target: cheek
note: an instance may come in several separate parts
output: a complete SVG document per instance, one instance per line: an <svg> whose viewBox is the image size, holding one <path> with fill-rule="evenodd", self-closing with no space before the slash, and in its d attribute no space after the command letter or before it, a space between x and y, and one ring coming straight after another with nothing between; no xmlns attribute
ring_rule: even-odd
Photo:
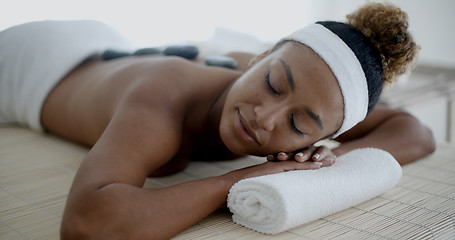
<svg viewBox="0 0 455 240"><path fill-rule="evenodd" d="M267 147L268 148L269 148L274 152L293 152L300 149L304 148L310 145L314 142L312 139L307 136L300 136L288 133L287 131L281 131L281 132L274 134L272 138L273 139Z"/></svg>
<svg viewBox="0 0 455 240"><path fill-rule="evenodd" d="M263 85L261 84L265 84L265 71L263 74L263 71L259 70L254 71L250 71L246 73L240 78L239 78L233 86L238 91L249 92L250 94L259 90L263 90Z"/></svg>
<svg viewBox="0 0 455 240"><path fill-rule="evenodd" d="M235 135L234 137L233 121L231 112L227 112L222 115L219 127L219 131L220 137L225 146L232 152L236 153L237 154L246 154L242 152L241 151L241 147L237 141Z"/></svg>

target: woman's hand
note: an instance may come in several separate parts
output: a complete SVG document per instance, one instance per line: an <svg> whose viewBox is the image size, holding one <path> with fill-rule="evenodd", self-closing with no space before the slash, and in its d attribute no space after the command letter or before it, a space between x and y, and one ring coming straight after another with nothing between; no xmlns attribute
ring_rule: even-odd
<svg viewBox="0 0 455 240"><path fill-rule="evenodd" d="M261 164L255 165L248 167L232 171L220 177L222 177L230 183L230 186L243 179L272 174L280 173L289 171L300 170L315 170L321 168L324 162L319 162L307 161L303 162L291 161L268 161Z"/></svg>
<svg viewBox="0 0 455 240"><path fill-rule="evenodd" d="M269 155L267 158L268 161L281 161L294 160L302 163L306 161L310 160L314 162L321 162L323 167L330 166L334 163L336 159L336 155L328 148L324 146L317 147L312 146L293 152L289 153L281 152L275 155Z"/></svg>

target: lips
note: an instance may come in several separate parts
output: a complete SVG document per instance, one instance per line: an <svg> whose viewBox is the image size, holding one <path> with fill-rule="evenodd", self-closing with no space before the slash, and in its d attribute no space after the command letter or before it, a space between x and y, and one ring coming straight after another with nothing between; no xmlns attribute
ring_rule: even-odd
<svg viewBox="0 0 455 240"><path fill-rule="evenodd" d="M255 133L252 129L248 124L246 120L241 115L239 110L237 110L237 115L235 121L234 127L237 134L240 138L248 142L253 142L259 145L261 145L260 144L257 139L257 137Z"/></svg>

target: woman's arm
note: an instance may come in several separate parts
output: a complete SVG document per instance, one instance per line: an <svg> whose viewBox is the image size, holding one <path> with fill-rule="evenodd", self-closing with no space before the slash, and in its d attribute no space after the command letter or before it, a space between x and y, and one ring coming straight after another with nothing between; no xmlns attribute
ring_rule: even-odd
<svg viewBox="0 0 455 240"><path fill-rule="evenodd" d="M402 165L419 159L435 151L435 142L431 130L424 126L413 116L403 111L394 109L390 109L386 107L378 105L366 118L365 120L350 130L335 139L342 144L332 151L338 156L356 148L367 147L376 147L390 152L397 160Z"/></svg>
<svg viewBox="0 0 455 240"><path fill-rule="evenodd" d="M179 148L182 129L181 124L174 121L179 118L172 114L166 113L167 109L150 111L152 106L135 102L125 104L114 117L102 136L83 161L74 180L68 199L61 226L61 239L168 239L201 220L225 203L229 190L234 183L244 178L298 169L315 169L321 167L311 162L299 163L294 161L280 162L270 162L240 170L234 171L222 176L203 179L160 189L142 189L143 184L149 173L163 165L175 155Z"/></svg>

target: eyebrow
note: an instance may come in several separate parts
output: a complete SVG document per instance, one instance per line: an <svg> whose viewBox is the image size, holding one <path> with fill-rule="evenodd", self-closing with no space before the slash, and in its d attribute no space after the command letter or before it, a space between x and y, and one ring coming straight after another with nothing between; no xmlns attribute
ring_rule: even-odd
<svg viewBox="0 0 455 240"><path fill-rule="evenodd" d="M308 114L309 117L315 121L321 130L325 129L324 128L321 120L319 116L320 115L315 114L309 107L305 106L303 106L304 111Z"/></svg>
<svg viewBox="0 0 455 240"><path fill-rule="evenodd" d="M295 87L295 86L292 74L289 66L284 60L280 58L281 59L279 59L285 71L287 80L291 89L291 91L293 91Z"/></svg>
<svg viewBox="0 0 455 240"><path fill-rule="evenodd" d="M279 59L285 71L288 83L289 83L292 92L294 90L295 86L293 78L292 73L289 66L282 58ZM324 128L321 120L319 116L320 115L315 114L309 107L305 106L303 108L309 117L315 121L321 130L325 129Z"/></svg>

